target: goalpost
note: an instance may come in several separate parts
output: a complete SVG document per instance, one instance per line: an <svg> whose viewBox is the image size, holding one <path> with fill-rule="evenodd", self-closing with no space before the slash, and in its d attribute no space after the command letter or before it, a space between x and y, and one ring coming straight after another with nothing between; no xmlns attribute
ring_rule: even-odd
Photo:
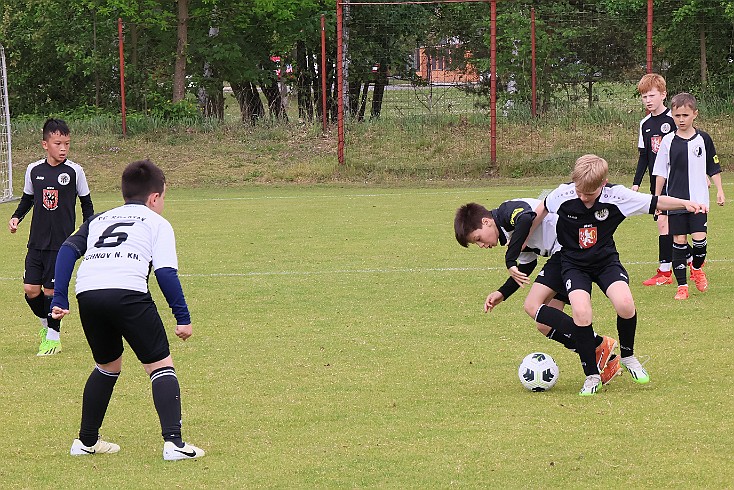
<svg viewBox="0 0 734 490"><path fill-rule="evenodd" d="M8 100L6 63L5 62L4 48L0 44L0 202L5 202L13 199L12 184L12 169L10 114Z"/></svg>

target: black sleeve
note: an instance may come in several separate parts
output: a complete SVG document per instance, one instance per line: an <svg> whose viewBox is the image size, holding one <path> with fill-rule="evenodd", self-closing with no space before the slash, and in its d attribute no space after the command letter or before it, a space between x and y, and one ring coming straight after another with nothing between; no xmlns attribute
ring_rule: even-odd
<svg viewBox="0 0 734 490"><path fill-rule="evenodd" d="M520 286L517 283L511 276L506 281L497 291L501 293L506 301L512 294L518 290ZM520 271L528 275L530 275L537 265L537 260L525 264L521 264L517 266Z"/></svg>
<svg viewBox="0 0 734 490"><path fill-rule="evenodd" d="M86 221L94 215L94 210L92 201L91 194L84 196L79 196L82 212L83 217L83 221Z"/></svg>
<svg viewBox="0 0 734 490"><path fill-rule="evenodd" d="M534 211L527 211L518 215L515 221L515 229L508 243L505 256L506 268L517 266L517 260L522 250L523 245L528 237L534 220L537 215Z"/></svg>
<svg viewBox="0 0 734 490"><path fill-rule="evenodd" d="M645 148L638 148L639 152L639 156L638 161L636 172L633 181L633 185L641 186L642 181L645 174L648 170L648 165L647 152Z"/></svg>
<svg viewBox="0 0 734 490"><path fill-rule="evenodd" d="M33 206L33 195L24 193L23 194L17 207L11 218L18 218L20 223L23 219Z"/></svg>

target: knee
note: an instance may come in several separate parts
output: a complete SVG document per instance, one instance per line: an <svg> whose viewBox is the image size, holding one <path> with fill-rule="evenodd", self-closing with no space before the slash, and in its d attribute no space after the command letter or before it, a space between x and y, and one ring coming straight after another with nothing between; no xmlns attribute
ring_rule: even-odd
<svg viewBox="0 0 734 490"><path fill-rule="evenodd" d="M25 295L29 298L31 299L36 297L40 295L41 293L41 286L37 285L25 284L23 286Z"/></svg>

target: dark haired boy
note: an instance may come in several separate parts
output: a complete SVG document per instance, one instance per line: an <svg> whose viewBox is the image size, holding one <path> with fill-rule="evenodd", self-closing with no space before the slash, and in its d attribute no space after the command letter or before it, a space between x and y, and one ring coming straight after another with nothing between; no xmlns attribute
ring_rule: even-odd
<svg viewBox="0 0 734 490"><path fill-rule="evenodd" d="M46 158L27 165L23 194L18 205L9 222L10 233L16 233L19 224L32 208L33 218L31 223L23 278L25 299L34 314L41 320L40 343L37 356L46 356L61 353L60 321L50 317L50 306L54 291L54 271L57 252L62 243L76 229L76 198L80 201L84 221L94 214L93 205L86 177L82 167L67 158L70 145L70 130L64 121L59 119L48 119L43 126L42 146L46 153Z"/></svg>
<svg viewBox="0 0 734 490"><path fill-rule="evenodd" d="M164 441L163 460L193 459L204 455L204 451L182 441L180 388L174 367L164 326L148 288L148 277L151 269L177 321L175 334L184 341L192 335L190 315L178 276L178 266L174 232L169 222L161 216L165 197L165 178L161 169L147 159L129 164L123 172L121 189L125 204L94 216L64 242L59 251L56 267L57 283L52 305L54 318L61 318L69 313L68 286L77 259L85 257L77 271L76 292L81 322L96 365L84 388L79 438L74 440L70 450L71 455L83 455L119 452L120 446L99 438L99 432L118 377L121 371L124 338L139 360L150 378L154 403L160 422Z"/></svg>

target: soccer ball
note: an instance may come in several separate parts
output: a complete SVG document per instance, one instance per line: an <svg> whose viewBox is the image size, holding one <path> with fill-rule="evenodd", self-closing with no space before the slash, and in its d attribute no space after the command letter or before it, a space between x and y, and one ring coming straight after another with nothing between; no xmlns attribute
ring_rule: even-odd
<svg viewBox="0 0 734 490"><path fill-rule="evenodd" d="M523 386L530 391L539 392L548 390L554 386L559 376L559 368L551 356L545 353L535 352L526 356L522 361L518 370L518 376Z"/></svg>

